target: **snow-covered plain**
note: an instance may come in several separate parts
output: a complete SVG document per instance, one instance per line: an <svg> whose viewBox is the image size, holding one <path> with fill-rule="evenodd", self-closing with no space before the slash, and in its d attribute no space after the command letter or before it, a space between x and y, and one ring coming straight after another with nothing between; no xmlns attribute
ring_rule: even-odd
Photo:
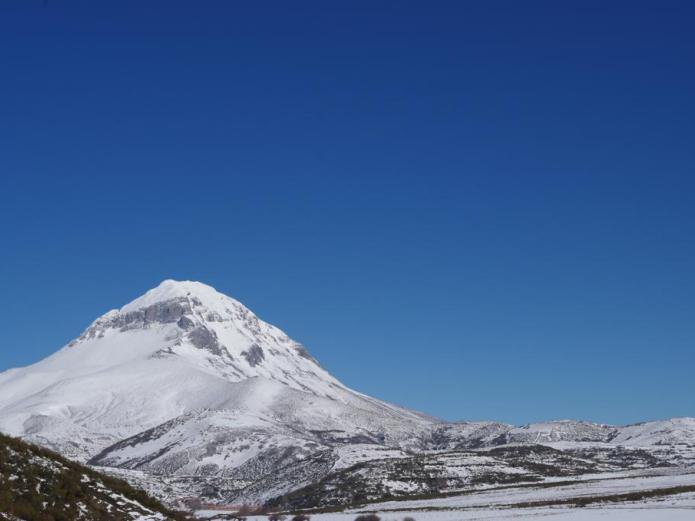
<svg viewBox="0 0 695 521"><path fill-rule="evenodd" d="M662 471L619 473L590 477L586 480L578 479L576 483L549 488L533 486L495 488L435 499L394 501L371 504L365 507L332 513L318 513L311 516L314 521L353 521L359 514L376 513L384 521L400 521L407 517L422 521L462 521L514 519L525 520L541 519L566 521L635 520L651 521L694 520L695 516L695 492L680 493L644 500L615 503L605 502L579 507L561 503L572 499L592 497L596 498L620 494L668 489L672 487L695 486L695 474L678 474L674 469ZM221 511L201 510L196 513L201 519L217 515ZM539 501L558 504L543 506L528 506ZM263 521L263 517L255 516L250 521Z"/></svg>
<svg viewBox="0 0 695 521"><path fill-rule="evenodd" d="M479 511L420 511L412 512L404 511L397 514L381 513L380 517L385 521L400 521L407 517L411 517L417 521L496 521L507 520L530 521L534 520L557 521L692 521L695 517L695 501L691 498L687 500L676 499L658 504L628 505L575 508L507 509ZM313 521L354 521L356 513L334 513L311 516Z"/></svg>
<svg viewBox="0 0 695 521"><path fill-rule="evenodd" d="M507 520L530 521L534 520L557 521L692 521L695 517L695 494L683 494L658 501L582 507L506 508L473 509L467 510L452 509L387 512L375 511L383 521L401 521L408 517L418 521L496 521ZM358 511L348 511L346 512L315 514L310 517L314 521L353 521L362 512ZM203 519L220 514L220 511L201 511L196 514ZM267 521L266 517L250 517L248 521Z"/></svg>

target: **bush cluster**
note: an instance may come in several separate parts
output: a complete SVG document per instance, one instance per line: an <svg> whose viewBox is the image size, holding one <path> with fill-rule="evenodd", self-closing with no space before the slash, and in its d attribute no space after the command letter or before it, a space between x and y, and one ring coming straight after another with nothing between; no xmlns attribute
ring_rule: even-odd
<svg viewBox="0 0 695 521"><path fill-rule="evenodd" d="M122 480L101 474L89 468L66 459L51 451L27 443L18 439L0 434L0 512L27 521L74 521L83 517L96 521L130 521L133 517L119 505L114 496L122 496L141 505L146 509L163 514L171 519L180 520L187 519L183 514L170 511L159 502L143 491L134 488ZM105 488L98 488L95 483L101 483Z"/></svg>

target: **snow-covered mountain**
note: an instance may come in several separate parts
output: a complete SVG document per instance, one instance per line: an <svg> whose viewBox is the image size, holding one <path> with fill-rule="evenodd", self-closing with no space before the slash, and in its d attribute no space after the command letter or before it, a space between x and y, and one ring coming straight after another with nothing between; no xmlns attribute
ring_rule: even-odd
<svg viewBox="0 0 695 521"><path fill-rule="evenodd" d="M313 483L343 469L366 462L398 460L400 465L412 466L407 459L425 453L482 449L511 444L595 444L602 453L601 465L617 456L600 447L660 447L695 447L695 419L677 419L620 428L570 420L517 427L496 422L448 423L374 399L349 389L323 369L302 346L275 327L259 319L241 303L199 282L167 280L132 302L97 319L79 337L49 357L33 365L0 373L0 431L28 439L80 460L139 474L171 480L168 487L189 479L181 490L209 495L219 500L265 501ZM466 454L441 461L471 460ZM501 469L516 468L513 463L500 463ZM191 487L192 475L201 487ZM634 461L647 461L641 454Z"/></svg>
<svg viewBox="0 0 695 521"><path fill-rule="evenodd" d="M259 319L240 303L201 283L168 281L118 310L110 311L96 320L76 339L53 355L34 365L0 374L0 430L34 440L81 459L89 458L114 443L179 417L203 411L233 411L239 422L248 422L249 428L259 422L301 423L314 429L333 432L332 436L398 437L433 422L425 416L390 405L349 390L318 365L304 348L275 327ZM408 426L400 435L398 426Z"/></svg>
<svg viewBox="0 0 695 521"><path fill-rule="evenodd" d="M629 446L683 446L693 445L694 439L693 434L695 431L695 418L674 418L667 420L641 423L620 428L616 436L612 439L613 443Z"/></svg>

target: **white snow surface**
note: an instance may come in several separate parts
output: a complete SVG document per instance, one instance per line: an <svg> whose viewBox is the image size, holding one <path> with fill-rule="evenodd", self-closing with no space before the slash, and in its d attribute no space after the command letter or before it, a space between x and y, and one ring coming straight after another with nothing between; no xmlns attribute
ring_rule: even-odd
<svg viewBox="0 0 695 521"><path fill-rule="evenodd" d="M149 290L144 294L125 305L119 310L113 310L106 314L115 313L126 313L149 307L155 304L179 298L183 298L196 297L205 303L207 310L223 314L227 311L229 307L243 307L241 303L234 299L219 292L212 287L196 281L177 281L169 279L164 281L158 286Z"/></svg>
<svg viewBox="0 0 695 521"><path fill-rule="evenodd" d="M286 421L298 421L315 429L339 429L356 435L370 429L377 423L382 430L405 423L411 428L431 424L431 419L351 391L328 373L298 344L277 328L259 319L239 302L199 282L168 280L120 309L110 311L93 322L80 337L47 358L33 365L0 373L0 431L38 441L80 459L86 459L113 443L194 411L240 411L235 427L244 426L244 421L283 417Z"/></svg>

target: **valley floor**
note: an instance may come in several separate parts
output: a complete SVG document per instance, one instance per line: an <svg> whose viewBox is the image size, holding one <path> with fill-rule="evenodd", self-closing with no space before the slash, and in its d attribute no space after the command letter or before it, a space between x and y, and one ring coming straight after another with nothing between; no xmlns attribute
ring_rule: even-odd
<svg viewBox="0 0 695 521"><path fill-rule="evenodd" d="M442 498L383 502L343 512L312 514L311 521L353 521L360 513L375 512L385 521L399 521L408 516L418 521L466 521L507 520L590 521L614 520L623 521L695 521L695 470L657 469L649 471L637 471L583 477L571 483L567 481L528 486L500 487L474 491ZM221 512L201 511L197 514L203 518L215 516ZM248 521L265 521L265 517L256 517Z"/></svg>
<svg viewBox="0 0 695 521"><path fill-rule="evenodd" d="M525 509L512 508L503 510L493 509L470 511L429 511L401 512L397 515L390 513L381 514L383 521L399 521L406 516L412 517L418 521L494 521L508 520L529 521L534 520L557 521L692 521L695 517L695 496L691 496L689 501L674 500L663 504L656 504L646 503L641 505L588 507L584 508L555 508ZM351 521L355 518L354 514L342 513L312 516L312 521Z"/></svg>

